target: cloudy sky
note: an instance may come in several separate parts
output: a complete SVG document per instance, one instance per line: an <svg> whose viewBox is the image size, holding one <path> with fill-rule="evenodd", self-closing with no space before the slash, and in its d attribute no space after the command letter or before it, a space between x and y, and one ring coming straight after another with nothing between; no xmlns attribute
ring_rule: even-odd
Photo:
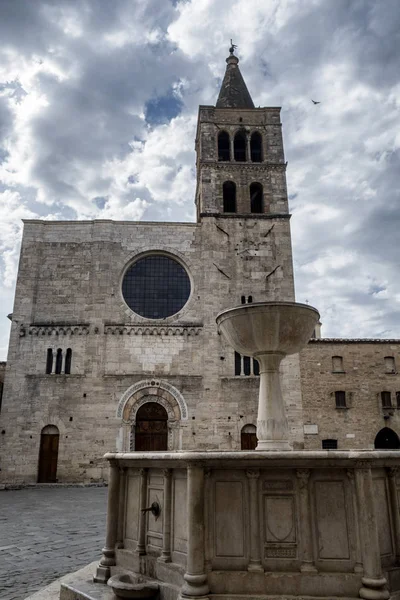
<svg viewBox="0 0 400 600"><path fill-rule="evenodd" d="M0 280L1 307L0 330L0 359L6 359L9 325L6 316L12 309L23 218L72 219L194 220L194 139L198 104L215 104L224 70L230 37L237 44L241 70L256 106L281 106L290 198L297 300L309 302L321 310L324 337L400 337L400 139L399 118L400 96L400 0L112 0L0 0ZM314 106L310 98L322 102Z"/></svg>

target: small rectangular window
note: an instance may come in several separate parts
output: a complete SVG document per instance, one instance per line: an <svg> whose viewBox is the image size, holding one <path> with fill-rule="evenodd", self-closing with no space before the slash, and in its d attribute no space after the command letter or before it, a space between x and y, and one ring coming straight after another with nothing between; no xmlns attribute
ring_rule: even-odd
<svg viewBox="0 0 400 600"><path fill-rule="evenodd" d="M393 374L396 372L395 365L395 361L394 357L388 356L384 358L385 370L386 373Z"/></svg>
<svg viewBox="0 0 400 600"><path fill-rule="evenodd" d="M391 392L389 391L383 391L382 390L381 395L382 408L392 408L391 397Z"/></svg>
<svg viewBox="0 0 400 600"><path fill-rule="evenodd" d="M334 372L338 372L342 373L344 372L343 363L343 357L341 356L333 356L332 359L332 371Z"/></svg>
<svg viewBox="0 0 400 600"><path fill-rule="evenodd" d="M400 391L397 391L396 394L396 400L397 408L400 409Z"/></svg>
<svg viewBox="0 0 400 600"><path fill-rule="evenodd" d="M249 376L250 374L250 357L247 356L243 356L243 361L244 375Z"/></svg>
<svg viewBox="0 0 400 600"><path fill-rule="evenodd" d="M338 446L337 440L335 439L324 439L326 440L322 440L322 449L331 450L336 450Z"/></svg>
<svg viewBox="0 0 400 600"><path fill-rule="evenodd" d="M260 374L259 368L259 364L258 360L254 359L253 360L253 372L255 376L259 376Z"/></svg>
<svg viewBox="0 0 400 600"><path fill-rule="evenodd" d="M346 395L345 391L335 391L335 398L336 408L346 408Z"/></svg>

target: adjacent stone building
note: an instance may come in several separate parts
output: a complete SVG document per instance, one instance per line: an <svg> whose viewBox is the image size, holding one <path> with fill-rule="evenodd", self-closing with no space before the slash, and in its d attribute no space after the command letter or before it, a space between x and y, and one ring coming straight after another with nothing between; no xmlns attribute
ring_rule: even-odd
<svg viewBox="0 0 400 600"><path fill-rule="evenodd" d="M290 224L279 108L255 108L238 67L238 59L231 53L216 106L200 106L196 142L197 166L196 223L121 222L108 220L58 222L25 220L0 421L0 480L10 482L101 480L107 476L103 455L108 450L240 449L254 447L258 388L258 363L233 352L218 333L215 318L221 310L242 303L271 300L294 301L294 292ZM283 390L294 449L315 448L336 439L339 447L373 447L376 434L388 420L398 431L396 410L385 408L383 417L378 394L391 390L392 403L399 389L395 375L380 371L378 366L390 356L398 360L399 342L360 344L314 339L301 355L301 370L298 355L286 358L282 365ZM337 406L334 392L345 392L346 407ZM342 372L332 367L332 357L342 357ZM373 417L364 425L366 405Z"/></svg>

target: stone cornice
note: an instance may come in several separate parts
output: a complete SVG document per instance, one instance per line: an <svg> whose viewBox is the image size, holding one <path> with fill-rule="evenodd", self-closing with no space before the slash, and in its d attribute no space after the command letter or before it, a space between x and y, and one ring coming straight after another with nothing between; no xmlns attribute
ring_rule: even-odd
<svg viewBox="0 0 400 600"><path fill-rule="evenodd" d="M217 213L213 212L208 213L202 212L200 214L200 218L209 217L225 219L248 219L261 220L284 219L290 219L292 214L284 213L265 213L261 214L251 213Z"/></svg>
<svg viewBox="0 0 400 600"><path fill-rule="evenodd" d="M311 338L308 343L311 344L325 343L326 344L381 344L400 344L400 339L395 339L387 338L389 339L367 338Z"/></svg>
<svg viewBox="0 0 400 600"><path fill-rule="evenodd" d="M27 334L35 336L68 335L87 335L90 331L90 324L30 324L27 329L22 325L20 329L20 336L23 337Z"/></svg>
<svg viewBox="0 0 400 600"><path fill-rule="evenodd" d="M200 324L165 325L165 324L144 325L120 324L110 324L104 326L104 334L109 335L142 335L165 336L198 336L204 326Z"/></svg>
<svg viewBox="0 0 400 600"><path fill-rule="evenodd" d="M200 169L204 167L212 167L216 169L230 170L237 171L235 170L246 171L254 171L258 172L263 171L286 171L287 163L259 163L237 162L228 162L206 161L200 161Z"/></svg>

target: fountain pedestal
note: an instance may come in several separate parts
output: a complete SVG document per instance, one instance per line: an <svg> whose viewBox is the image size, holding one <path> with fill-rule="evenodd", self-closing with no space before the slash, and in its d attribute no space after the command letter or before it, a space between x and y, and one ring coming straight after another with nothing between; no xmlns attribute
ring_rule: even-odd
<svg viewBox="0 0 400 600"><path fill-rule="evenodd" d="M289 430L281 388L279 369L280 363L285 356L299 352L307 343L320 316L317 310L307 305L291 302L265 302L244 305L221 312L217 317L217 323L224 336L232 347L241 354L253 357L258 360L260 367L260 382L257 424L258 450L290 450Z"/></svg>

